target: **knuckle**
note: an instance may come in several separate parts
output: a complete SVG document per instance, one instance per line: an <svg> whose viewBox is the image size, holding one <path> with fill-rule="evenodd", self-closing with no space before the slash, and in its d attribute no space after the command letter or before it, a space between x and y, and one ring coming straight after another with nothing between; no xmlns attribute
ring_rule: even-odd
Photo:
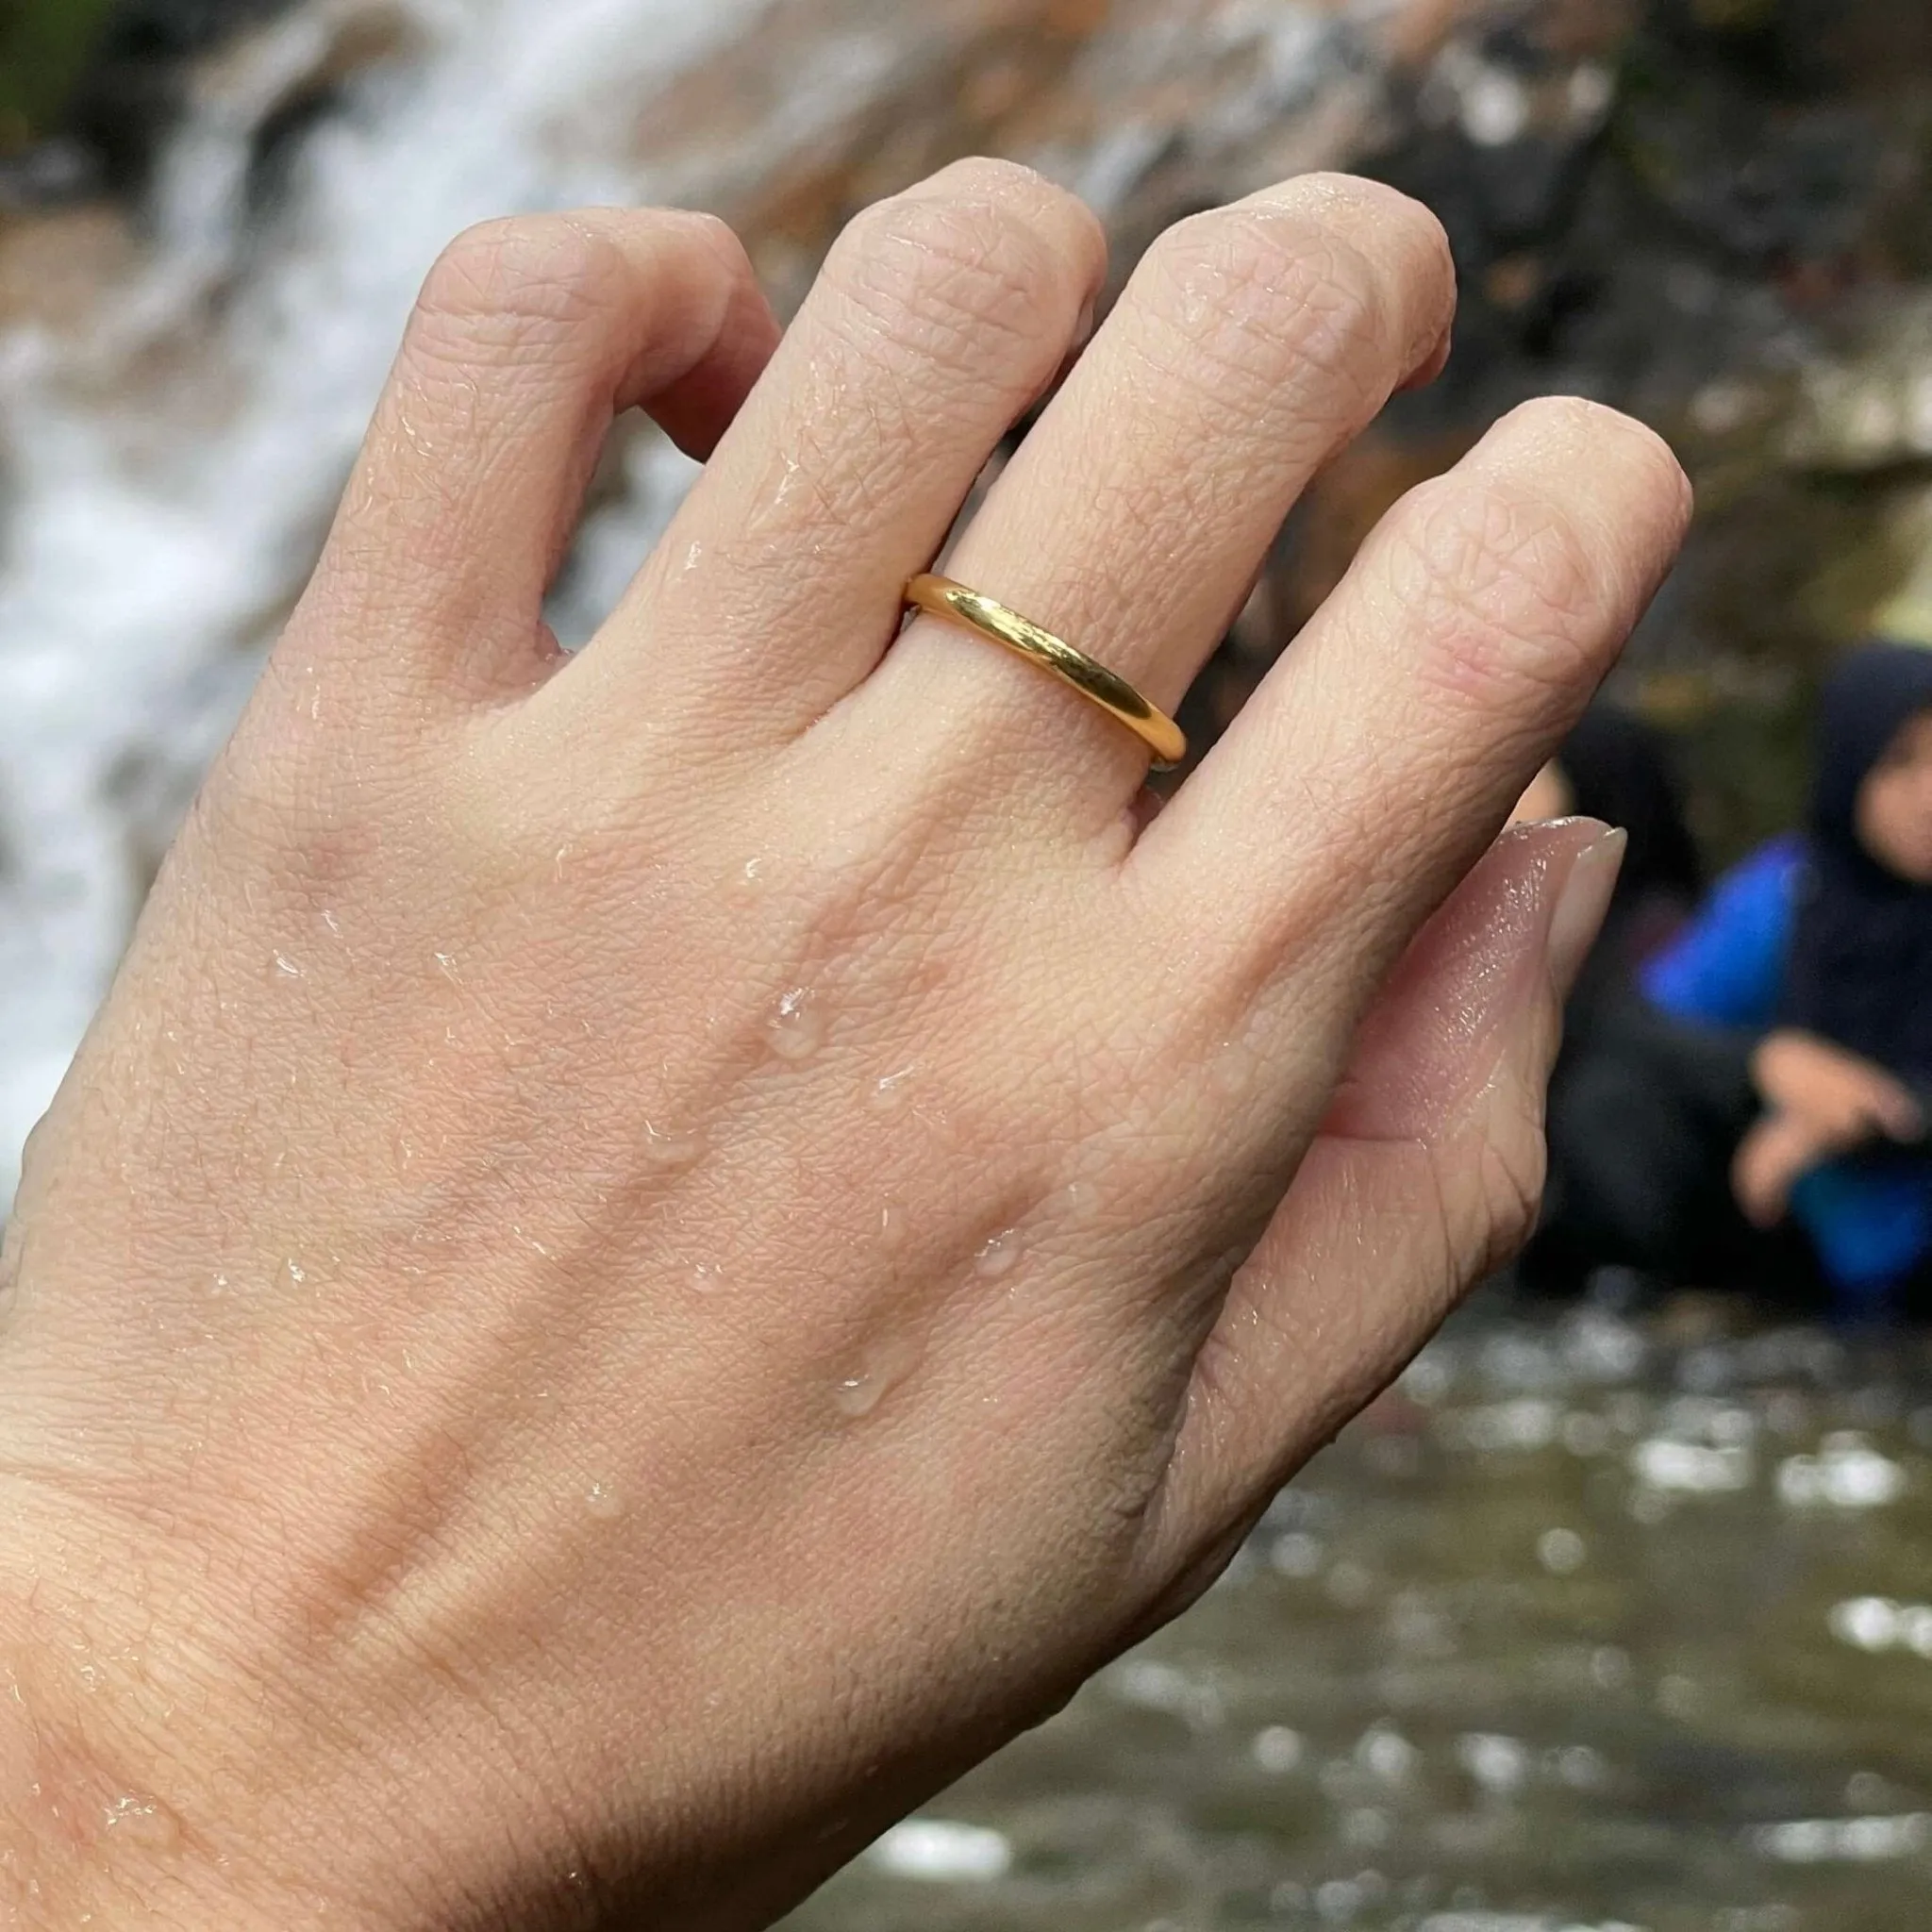
<svg viewBox="0 0 1932 1932"><path fill-rule="evenodd" d="M1298 389L1341 390L1345 413L1356 415L1373 392L1393 382L1391 303L1373 264L1348 238L1285 210L1247 206L1192 218L1164 235L1150 254L1153 302L1178 348L1174 374L1228 395L1237 408L1251 408L1292 381Z"/></svg>
<svg viewBox="0 0 1932 1932"><path fill-rule="evenodd" d="M1050 243L1072 285L1097 283L1104 270L1108 246L1105 227L1097 215L1076 195L1024 164L999 158L974 157L957 162L934 178L961 201L1003 211L1028 232Z"/></svg>
<svg viewBox="0 0 1932 1932"><path fill-rule="evenodd" d="M395 859L395 836L388 815L416 788L413 774L399 770L375 785L349 782L325 750L299 748L291 735L281 734L273 757L244 740L230 748L192 807L187 823L190 844L226 855L238 876L264 907L326 908L361 884L376 881Z"/></svg>
<svg viewBox="0 0 1932 1932"><path fill-rule="evenodd" d="M1021 162L999 157L971 156L951 164L933 178L933 186L941 183L963 197L1010 197L1028 202L1049 199L1073 203L1075 199L1051 183L1036 170Z"/></svg>
<svg viewBox="0 0 1932 1932"><path fill-rule="evenodd" d="M736 229L722 216L707 210L677 210L669 217L688 232L734 262L746 259L744 246Z"/></svg>
<svg viewBox="0 0 1932 1932"><path fill-rule="evenodd" d="M1683 472L1669 443L1656 431L1634 417L1613 408L1580 396L1553 395L1532 399L1517 407L1516 419L1545 425L1552 433L1583 446L1613 448L1620 459L1660 475L1681 478Z"/></svg>
<svg viewBox="0 0 1932 1932"><path fill-rule="evenodd" d="M1362 177L1319 172L1299 177L1273 198L1274 205L1339 231L1351 230L1372 238L1400 258L1403 269L1425 285L1427 293L1436 299L1453 291L1456 275L1452 246L1442 222L1425 204L1389 185Z"/></svg>
<svg viewBox="0 0 1932 1932"><path fill-rule="evenodd" d="M1575 396L1550 396L1522 404L1499 426L1500 434L1547 452L1553 463L1589 464L1607 530L1616 537L1615 552L1626 554L1678 537L1692 506L1692 487L1671 445L1654 429L1619 410Z"/></svg>
<svg viewBox="0 0 1932 1932"><path fill-rule="evenodd" d="M1495 478L1473 490L1464 479L1447 479L1417 492L1398 530L1393 589L1420 621L1424 667L1439 685L1483 706L1557 691L1567 698L1608 638L1604 589L1593 547L1574 517L1553 498Z"/></svg>
<svg viewBox="0 0 1932 1932"><path fill-rule="evenodd" d="M466 230L446 247L426 277L411 325L411 344L416 353L475 358L537 339L564 337L610 307L623 276L623 255L614 241L565 217L499 219Z"/></svg>
<svg viewBox="0 0 1932 1932"><path fill-rule="evenodd" d="M1066 255L1051 243L1039 222L1002 196L902 196L878 205L855 219L833 251L826 272L836 291L886 333L887 343L982 377L1004 373L1003 387L1011 384L1010 358L1015 345L1060 358L1085 280Z"/></svg>
<svg viewBox="0 0 1932 1932"><path fill-rule="evenodd" d="M757 273L744 242L736 228L722 216L703 210L653 210L647 218L659 225L667 236L680 233L708 254L730 280L757 289Z"/></svg>

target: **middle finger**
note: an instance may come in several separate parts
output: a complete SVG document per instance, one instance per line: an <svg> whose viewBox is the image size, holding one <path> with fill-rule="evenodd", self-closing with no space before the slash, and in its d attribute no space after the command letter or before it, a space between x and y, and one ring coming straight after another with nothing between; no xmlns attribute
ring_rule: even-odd
<svg viewBox="0 0 1932 1932"><path fill-rule="evenodd" d="M1030 618L1110 667L1170 712L1225 632L1289 510L1320 467L1375 416L1393 391L1440 354L1454 314L1454 269L1440 224L1419 204L1377 183L1307 175L1170 230L1150 251L1111 317L959 541L946 573ZM856 725L879 721L901 745L925 736L932 757L1025 779L1023 787L996 785L1004 810L1024 794L1053 817L1094 828L1111 822L1143 779L1147 758L1135 738L1078 695L983 641L929 620L915 624L854 705Z"/></svg>

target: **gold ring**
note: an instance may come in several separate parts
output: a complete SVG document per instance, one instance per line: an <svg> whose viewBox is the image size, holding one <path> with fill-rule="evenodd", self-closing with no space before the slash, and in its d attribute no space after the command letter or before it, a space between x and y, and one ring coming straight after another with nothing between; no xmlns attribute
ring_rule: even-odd
<svg viewBox="0 0 1932 1932"><path fill-rule="evenodd" d="M996 642L1060 679L1132 730L1153 751L1156 771L1172 770L1186 758L1188 741L1178 725L1115 673L995 600L942 576L923 574L908 584L904 597L908 607L971 630Z"/></svg>

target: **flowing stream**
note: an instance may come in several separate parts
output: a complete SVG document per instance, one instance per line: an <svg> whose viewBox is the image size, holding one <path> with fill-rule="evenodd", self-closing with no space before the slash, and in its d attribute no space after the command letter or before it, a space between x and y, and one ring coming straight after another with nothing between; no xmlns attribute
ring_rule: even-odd
<svg viewBox="0 0 1932 1932"><path fill-rule="evenodd" d="M1932 1923L1932 1384L1923 1345L1855 1346L1813 1331L1671 1337L1596 1309L1533 1325L1475 1310L1291 1486L1225 1577L1191 1613L1084 1690L1071 1707L886 1839L788 1922L788 1932L1917 1932Z"/></svg>

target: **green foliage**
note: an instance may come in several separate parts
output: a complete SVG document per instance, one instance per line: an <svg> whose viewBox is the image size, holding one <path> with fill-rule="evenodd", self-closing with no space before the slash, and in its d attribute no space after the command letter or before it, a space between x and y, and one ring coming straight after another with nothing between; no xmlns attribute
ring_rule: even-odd
<svg viewBox="0 0 1932 1932"><path fill-rule="evenodd" d="M46 130L59 115L108 16L113 0L0 0L0 152L22 145Z"/></svg>

